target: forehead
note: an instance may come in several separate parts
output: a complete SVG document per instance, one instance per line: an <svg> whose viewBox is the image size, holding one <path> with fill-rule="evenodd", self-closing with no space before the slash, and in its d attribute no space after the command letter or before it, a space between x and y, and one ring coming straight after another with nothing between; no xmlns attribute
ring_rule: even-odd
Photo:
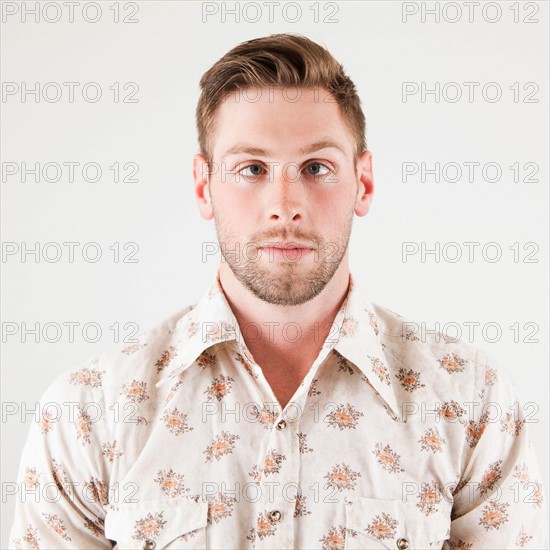
<svg viewBox="0 0 550 550"><path fill-rule="evenodd" d="M217 111L213 135L213 157L219 159L237 143L245 142L265 149L278 155L293 154L312 143L324 140L328 136L337 143L351 156L354 145L354 139L337 103L327 90L320 88L295 88L268 87L264 88L250 88L228 95L222 103Z"/></svg>

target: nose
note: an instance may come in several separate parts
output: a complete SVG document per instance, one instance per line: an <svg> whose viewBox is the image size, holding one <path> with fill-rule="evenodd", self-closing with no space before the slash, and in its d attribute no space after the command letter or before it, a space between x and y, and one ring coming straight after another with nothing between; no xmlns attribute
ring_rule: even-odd
<svg viewBox="0 0 550 550"><path fill-rule="evenodd" d="M303 201L301 176L298 171L294 166L284 165L273 171L273 181L268 184L270 187L268 210L270 220L283 224L294 221L298 221L302 219L303 215Z"/></svg>

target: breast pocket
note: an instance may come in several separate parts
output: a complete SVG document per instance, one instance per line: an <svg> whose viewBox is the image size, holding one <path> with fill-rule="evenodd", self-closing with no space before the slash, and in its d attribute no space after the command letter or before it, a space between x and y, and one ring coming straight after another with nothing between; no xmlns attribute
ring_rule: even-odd
<svg viewBox="0 0 550 550"><path fill-rule="evenodd" d="M450 515L453 504L445 500L441 494L440 502L426 513L426 507L423 511L417 507L415 503L395 500L372 499L364 497L358 497L350 504L346 505L346 542L345 546L346 550L367 549L393 549L408 550L441 549L445 540L450 536Z"/></svg>
<svg viewBox="0 0 550 550"><path fill-rule="evenodd" d="M155 550L162 549L193 549L206 548L206 530L208 515L208 503L184 498L143 501L138 503L123 503L118 505L119 509L108 512L105 518L105 537L116 542L115 548L120 550L133 549Z"/></svg>

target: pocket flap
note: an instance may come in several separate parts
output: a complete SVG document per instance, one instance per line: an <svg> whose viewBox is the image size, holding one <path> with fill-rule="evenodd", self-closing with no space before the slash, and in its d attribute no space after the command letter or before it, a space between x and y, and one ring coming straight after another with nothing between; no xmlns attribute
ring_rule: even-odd
<svg viewBox="0 0 550 550"><path fill-rule="evenodd" d="M347 527L381 543L388 548L394 549L399 547L397 544L400 539L407 539L410 549L421 548L430 548L431 543L443 541L450 536L450 528L452 503L445 500L441 494L441 499L431 510L421 509L414 503L397 500L374 499L363 497L357 497L350 505L346 506L346 519Z"/></svg>
<svg viewBox="0 0 550 550"><path fill-rule="evenodd" d="M154 540L156 549L163 548L179 537L197 529L206 527L208 516L208 502L201 500L197 501L186 498L178 498L143 501L136 503L120 503L117 510L108 511L105 518L105 536L111 540L116 541L118 548L143 548L145 540Z"/></svg>

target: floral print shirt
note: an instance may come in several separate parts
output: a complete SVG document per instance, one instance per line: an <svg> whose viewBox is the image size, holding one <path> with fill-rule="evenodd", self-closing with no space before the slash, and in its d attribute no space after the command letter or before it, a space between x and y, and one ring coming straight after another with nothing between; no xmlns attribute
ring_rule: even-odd
<svg viewBox="0 0 550 550"><path fill-rule="evenodd" d="M219 281L219 271L199 303L179 311L140 337L138 342L98 355L58 376L42 394L39 419L30 428L17 476L21 488L10 533L10 548L157 548L355 549L362 548L453 549L548 548L545 492L529 432L531 410L520 402L511 380L481 349L438 333L422 338L411 321L367 299L351 274L346 297L319 354L284 411L248 349Z"/></svg>

